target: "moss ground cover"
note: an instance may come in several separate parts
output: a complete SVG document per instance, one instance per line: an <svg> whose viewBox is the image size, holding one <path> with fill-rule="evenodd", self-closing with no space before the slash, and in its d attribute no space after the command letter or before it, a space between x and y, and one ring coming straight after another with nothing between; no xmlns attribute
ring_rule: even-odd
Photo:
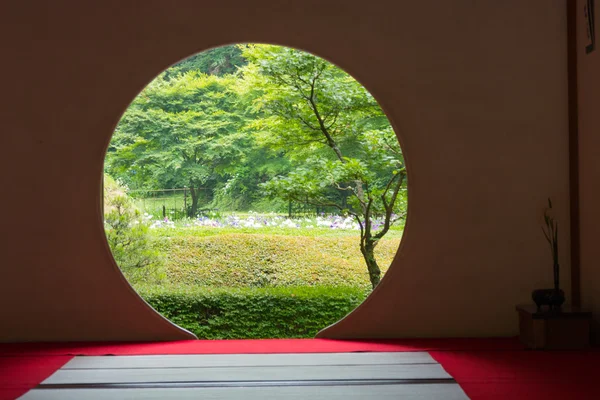
<svg viewBox="0 0 600 400"><path fill-rule="evenodd" d="M184 235L178 232L172 236L162 232L157 244L165 256L167 278L170 283L177 284L225 287L267 287L290 286L345 286L364 287L369 285L368 275L357 244L358 238L354 236L331 237L278 235L258 233L250 234L233 232L216 235ZM377 248L377 255L386 271L399 245L399 238L389 238L381 241Z"/></svg>

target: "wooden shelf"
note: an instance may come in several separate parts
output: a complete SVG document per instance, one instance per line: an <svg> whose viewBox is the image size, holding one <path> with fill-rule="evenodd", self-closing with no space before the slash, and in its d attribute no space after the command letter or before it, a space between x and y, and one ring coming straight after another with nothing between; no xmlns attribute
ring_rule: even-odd
<svg viewBox="0 0 600 400"><path fill-rule="evenodd" d="M520 339L528 348L535 349L582 349L590 347L590 328L592 312L575 307L564 306L559 310L551 310L543 309L539 311L535 305L519 305L515 307L519 316L519 323Z"/></svg>

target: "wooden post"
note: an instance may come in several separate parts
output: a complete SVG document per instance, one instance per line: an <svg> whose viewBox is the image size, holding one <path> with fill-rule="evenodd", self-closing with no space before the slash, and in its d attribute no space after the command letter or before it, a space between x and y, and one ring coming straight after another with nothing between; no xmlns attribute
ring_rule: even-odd
<svg viewBox="0 0 600 400"><path fill-rule="evenodd" d="M570 203L570 234L571 300L571 304L577 307L581 305L580 243L579 176L579 153L578 98L577 59L577 14L580 10L577 5L577 1L566 0L567 26L567 62L568 96L569 160L569 181Z"/></svg>

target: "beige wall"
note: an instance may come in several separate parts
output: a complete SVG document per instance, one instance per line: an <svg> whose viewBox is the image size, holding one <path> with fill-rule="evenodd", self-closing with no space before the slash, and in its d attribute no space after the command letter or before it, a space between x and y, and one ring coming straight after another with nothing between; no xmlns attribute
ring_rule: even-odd
<svg viewBox="0 0 600 400"><path fill-rule="evenodd" d="M179 1L90 1L66 0L40 4L14 0L0 4L0 35L4 58L0 70L3 79L0 173L2 224L0 280L0 341L61 340L128 340L185 338L190 337L158 316L132 291L115 267L104 240L99 203L103 154L114 127L129 102L160 71L180 59L212 46L241 41L278 43L309 50L338 64L359 79L380 101L400 135L409 170L409 218L399 254L379 288L363 306L322 335L334 337L487 336L516 335L515 304L528 301L531 289L551 286L551 259L539 227L546 196L554 198L563 234L561 240L563 287L568 288L568 220L566 66L566 22L563 0L455 0L451 1L363 0L327 1L231 0L227 2Z"/></svg>
<svg viewBox="0 0 600 400"><path fill-rule="evenodd" d="M596 43L598 49L587 55L584 50L586 33L582 12L585 1L578 0L579 9L578 34L579 45L578 66L580 159L580 201L581 223L581 259L582 305L593 310L595 319L594 328L598 343L600 343L600 264L598 256L598 249L600 238L600 42ZM596 30L600 30L600 13L598 9L600 2L596 1ZM600 41L600 33L596 32L596 38Z"/></svg>

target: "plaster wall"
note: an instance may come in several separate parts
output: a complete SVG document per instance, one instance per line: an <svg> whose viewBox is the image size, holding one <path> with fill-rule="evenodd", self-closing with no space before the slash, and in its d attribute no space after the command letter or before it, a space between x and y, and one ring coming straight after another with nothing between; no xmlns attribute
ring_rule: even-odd
<svg viewBox="0 0 600 400"><path fill-rule="evenodd" d="M600 43L596 43L597 49L589 55L585 53L586 26L583 17L584 1L578 1L578 12L578 82L579 102L580 202L581 250L581 282L582 306L591 309L594 314L594 330L597 343L600 343L600 265L598 259L598 241L600 237L600 160L598 156L600 152ZM596 7L596 31L600 28L600 13ZM600 35L597 31L596 38L600 41ZM600 6L597 1L595 6Z"/></svg>
<svg viewBox="0 0 600 400"><path fill-rule="evenodd" d="M551 285L551 259L539 225L547 196L553 198L559 220L568 225L566 23L564 0L442 0L423 2L404 0L304 0L300 2L272 0L231 0L227 2L131 0L88 2L73 0L42 2L12 0L0 2L0 42L3 53L0 74L4 79L1 109L0 208L3 212L0 247L0 341L131 340L183 339L191 336L161 318L134 293L116 268L105 242L100 213L100 185L104 152L122 112L142 88L167 66L196 52L232 42L269 42L308 50L341 66L363 83L382 104L401 139L409 174L409 217L399 253L378 289L361 307L339 323L321 333L324 337L493 336L517 334L514 304L528 302L531 289ZM568 239L565 228L561 237L563 287L569 288Z"/></svg>

